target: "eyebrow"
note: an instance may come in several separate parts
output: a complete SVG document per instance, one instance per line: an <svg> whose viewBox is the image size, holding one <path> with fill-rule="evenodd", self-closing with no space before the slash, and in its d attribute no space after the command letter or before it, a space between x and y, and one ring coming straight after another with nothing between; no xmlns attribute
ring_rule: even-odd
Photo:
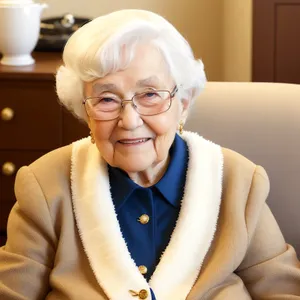
<svg viewBox="0 0 300 300"><path fill-rule="evenodd" d="M160 81L157 76L151 76L145 79L139 80L136 85L136 86L140 87L151 86L159 86L159 83Z"/></svg>
<svg viewBox="0 0 300 300"><path fill-rule="evenodd" d="M110 83L104 84L96 83L92 86L93 92L93 93L98 94L102 93L106 91L111 92L117 94L119 91L118 87L114 84ZM142 87L153 86L158 87L160 81L157 76L154 75L147 78L146 79L138 80L136 84L137 87Z"/></svg>
<svg viewBox="0 0 300 300"><path fill-rule="evenodd" d="M112 83L104 84L96 83L92 86L93 92L93 93L98 94L103 93L101 92L108 91L113 93L117 93L118 91L118 89L116 85L114 84L110 84Z"/></svg>

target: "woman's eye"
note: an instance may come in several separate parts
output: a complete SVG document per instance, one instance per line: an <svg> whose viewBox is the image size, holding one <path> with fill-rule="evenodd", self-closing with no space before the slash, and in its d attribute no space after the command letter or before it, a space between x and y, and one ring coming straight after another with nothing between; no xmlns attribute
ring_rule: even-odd
<svg viewBox="0 0 300 300"><path fill-rule="evenodd" d="M117 99L110 97L101 97L97 98L96 106L97 105L106 105L110 104L110 105L114 104L118 104L119 103L118 99Z"/></svg>
<svg viewBox="0 0 300 300"><path fill-rule="evenodd" d="M119 105L119 103L118 99L115 99L111 97L97 97L96 99L95 97L91 103L93 107L101 108L102 107L108 107L115 106Z"/></svg>
<svg viewBox="0 0 300 300"><path fill-rule="evenodd" d="M110 98L100 98L99 101L101 103L110 103L116 101L114 99Z"/></svg>
<svg viewBox="0 0 300 300"><path fill-rule="evenodd" d="M152 92L145 93L145 96L149 98L151 98L157 96L157 94L153 92Z"/></svg>

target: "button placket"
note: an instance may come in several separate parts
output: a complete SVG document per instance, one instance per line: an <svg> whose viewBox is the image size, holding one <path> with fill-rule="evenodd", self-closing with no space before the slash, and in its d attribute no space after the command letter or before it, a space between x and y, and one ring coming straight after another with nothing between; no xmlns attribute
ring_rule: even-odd
<svg viewBox="0 0 300 300"><path fill-rule="evenodd" d="M132 248L137 252L134 259L138 270L141 275L148 281L153 271L153 262L155 262L153 259L153 247L155 247L155 242L152 238L153 236L152 219L153 213L153 209L151 193L148 189L138 189L135 195L138 201L139 201L135 207L136 209L136 217L135 221L140 224L136 224L137 227L135 233L139 234L137 235L135 242L136 248Z"/></svg>

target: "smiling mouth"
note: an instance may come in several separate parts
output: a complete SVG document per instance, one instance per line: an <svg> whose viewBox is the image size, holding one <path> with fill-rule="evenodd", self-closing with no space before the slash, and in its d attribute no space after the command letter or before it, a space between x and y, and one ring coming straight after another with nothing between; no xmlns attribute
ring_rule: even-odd
<svg viewBox="0 0 300 300"><path fill-rule="evenodd" d="M144 143L150 140L150 138L143 138L141 139L129 139L119 140L118 142L125 145L135 145Z"/></svg>

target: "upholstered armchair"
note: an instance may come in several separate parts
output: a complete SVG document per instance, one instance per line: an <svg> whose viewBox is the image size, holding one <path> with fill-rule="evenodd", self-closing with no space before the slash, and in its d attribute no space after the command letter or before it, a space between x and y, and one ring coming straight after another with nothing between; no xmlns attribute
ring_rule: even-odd
<svg viewBox="0 0 300 300"><path fill-rule="evenodd" d="M209 82L204 90L192 107L185 129L197 132L204 137L223 146L239 152L257 164L262 165L266 170L269 176L271 184L271 190L267 202L276 218L287 242L293 245L300 258L300 85L272 83L245 83Z"/></svg>

